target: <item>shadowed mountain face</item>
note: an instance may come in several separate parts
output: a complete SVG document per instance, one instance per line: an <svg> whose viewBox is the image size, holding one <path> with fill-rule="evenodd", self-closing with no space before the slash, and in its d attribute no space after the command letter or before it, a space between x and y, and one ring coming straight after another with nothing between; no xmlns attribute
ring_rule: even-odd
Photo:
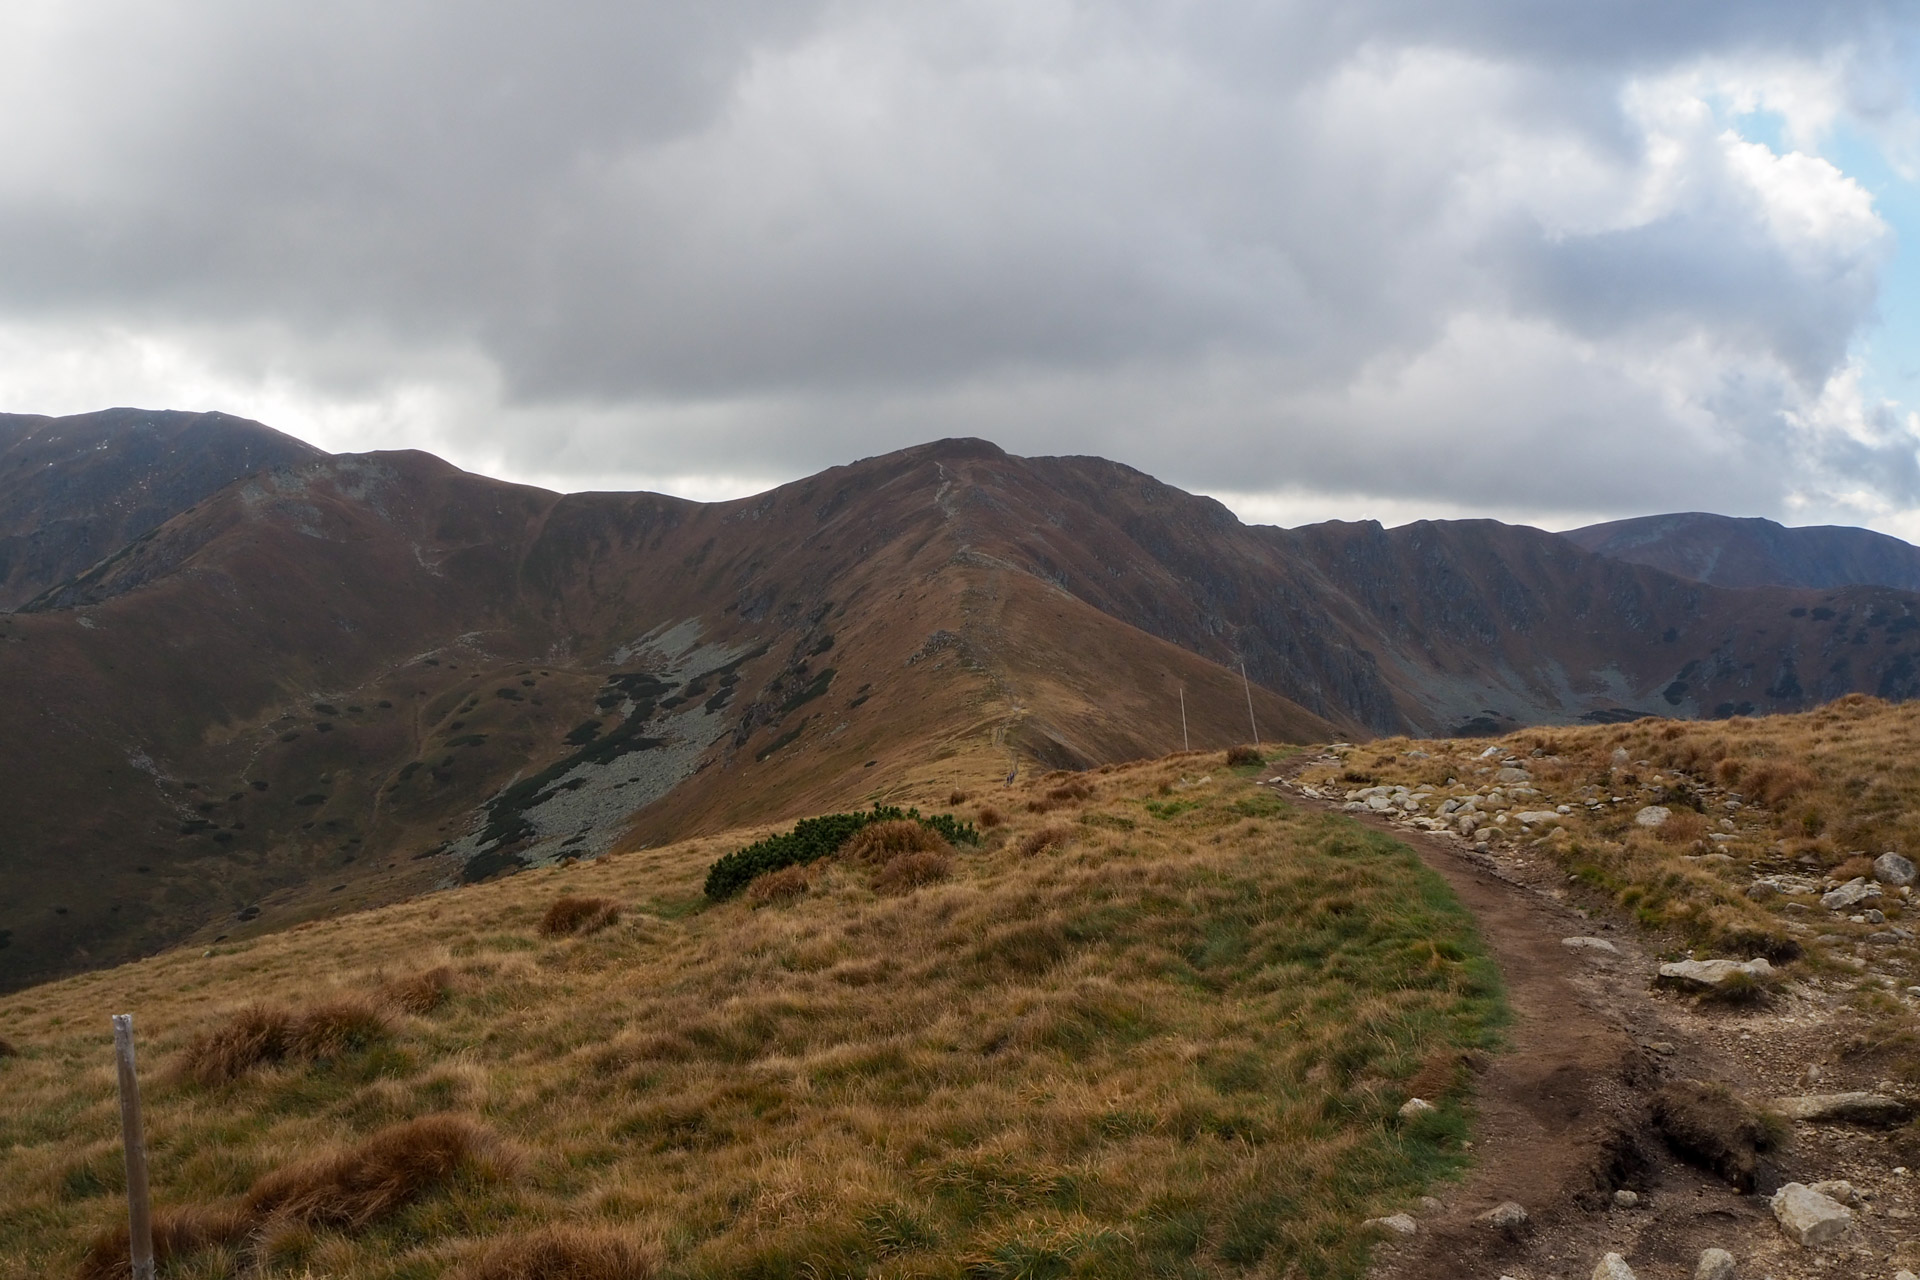
<svg viewBox="0 0 1920 1280"><path fill-rule="evenodd" d="M1725 587L1784 586L1821 589L1857 585L1873 585L1920 592L1920 549L1893 537L1860 528L1825 526L1789 528L1767 519L1730 517L1701 513L1680 513L1609 522L1571 531L1562 535L1584 549L1612 558L1653 567L1681 577Z"/></svg>
<svg viewBox="0 0 1920 1280"><path fill-rule="evenodd" d="M1582 551L1560 536L1487 522L1249 528L1220 506L1099 458L1017 459L982 441L955 440L868 459L741 501L704 505L651 494L557 494L469 475L423 453L314 456L235 480L0 621L0 704L15 710L0 744L0 802L13 819L0 869L0 986L136 954L192 934L208 941L552 860L885 799L898 779L939 762L970 788L992 787L1013 770L1068 768L1261 737L1295 741L1390 731L1491 730L1521 723L1788 710L1851 690L1913 696L1920 598L1880 588L1728 591Z"/></svg>
<svg viewBox="0 0 1920 1280"><path fill-rule="evenodd" d="M0 414L0 610L16 609L48 588L79 574L141 535L245 475L323 456L319 450L257 423L220 414L115 409L64 418Z"/></svg>

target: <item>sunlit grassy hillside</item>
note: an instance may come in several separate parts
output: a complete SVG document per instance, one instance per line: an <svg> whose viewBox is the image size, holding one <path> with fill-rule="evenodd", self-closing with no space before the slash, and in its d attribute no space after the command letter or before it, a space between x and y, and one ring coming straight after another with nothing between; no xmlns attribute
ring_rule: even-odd
<svg viewBox="0 0 1920 1280"><path fill-rule="evenodd" d="M0 1031L15 1053L0 1061L0 1273L70 1275L123 1214L108 1014L133 1011L141 1039L156 1196L176 1252L162 1274L177 1276L699 1276L1360 1275L1368 1243L1360 1219L1397 1209L1461 1166L1471 1052L1490 1046L1503 1012L1495 976L1459 906L1408 851L1341 818L1302 815L1215 756L1182 756L953 802L989 830L983 847L914 852L914 875L844 854L717 905L700 894L708 864L748 837L703 840L449 892L216 951L173 954L0 999ZM1412 1093L1441 1103L1436 1115L1402 1124L1395 1110Z"/></svg>

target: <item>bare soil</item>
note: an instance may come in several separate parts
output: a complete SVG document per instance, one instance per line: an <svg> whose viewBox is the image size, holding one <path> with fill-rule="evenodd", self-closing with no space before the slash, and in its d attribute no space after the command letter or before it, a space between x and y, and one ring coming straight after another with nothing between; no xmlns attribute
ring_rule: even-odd
<svg viewBox="0 0 1920 1280"><path fill-rule="evenodd" d="M1888 1132L1848 1126L1795 1124L1791 1143L1763 1164L1755 1194L1744 1194L1672 1153L1650 1119L1651 1096L1668 1080L1720 1081L1757 1103L1793 1094L1875 1089L1871 1066L1840 1055L1837 1000L1815 983L1790 980L1781 995L1750 1008L1719 1008L1656 990L1651 983L1663 944L1527 846L1501 842L1482 852L1450 833L1427 833L1373 815L1344 814L1407 843L1473 913L1502 972L1515 1018L1507 1051L1488 1060L1477 1083L1474 1173L1422 1213L1415 1236L1383 1245L1375 1257L1374 1280L1586 1280L1605 1253L1620 1253L1641 1280L1691 1280L1701 1251L1714 1246L1734 1254L1739 1280L1885 1276L1920 1262L1920 1141L1912 1127ZM1775 1225L1766 1197L1785 1182L1847 1179L1864 1195L1851 1241L1814 1253L1791 1243ZM1339 805L1300 795L1289 779L1312 759L1301 757L1268 784L1304 808L1341 812ZM1527 1210L1527 1227L1509 1234L1480 1221L1483 1213L1508 1200ZM1604 937L1618 952L1566 947L1563 938ZM1640 1198L1631 1209L1615 1205L1613 1193L1624 1188Z"/></svg>

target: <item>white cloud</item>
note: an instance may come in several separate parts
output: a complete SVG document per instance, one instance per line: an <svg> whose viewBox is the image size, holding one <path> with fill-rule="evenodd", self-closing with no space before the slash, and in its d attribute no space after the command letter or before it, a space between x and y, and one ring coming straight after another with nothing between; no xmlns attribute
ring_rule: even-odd
<svg viewBox="0 0 1920 1280"><path fill-rule="evenodd" d="M10 5L0 29L0 407L47 412L129 402L246 412L332 448L419 445L474 467L564 488L642 484L712 497L943 434L983 434L1018 452L1099 452L1255 508L1344 496L1379 511L1524 512L1557 523L1684 505L1755 514L1861 511L1885 527L1913 510L1914 419L1861 401L1850 349L1871 316L1893 237L1866 190L1820 150L1841 121L1904 137L1912 105L1887 87L1886 10L1874 3L1754 4L1740 13L1628 0L1570 8L1508 2L1081 6L1065 0L984 0L932 8L837 0L802 6L734 0L675 10L592 4L566 21L511 3L282 9L211 3L189 15L109 3ZM1781 151L1739 132L1756 110L1781 120Z"/></svg>

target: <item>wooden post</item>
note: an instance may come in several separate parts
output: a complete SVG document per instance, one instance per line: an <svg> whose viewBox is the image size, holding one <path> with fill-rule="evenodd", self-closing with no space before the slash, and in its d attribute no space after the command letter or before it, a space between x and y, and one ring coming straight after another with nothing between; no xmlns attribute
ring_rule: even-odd
<svg viewBox="0 0 1920 1280"><path fill-rule="evenodd" d="M1187 719L1184 704L1184 686L1179 686L1180 709L1183 738L1183 751L1191 751L1188 733Z"/></svg>
<svg viewBox="0 0 1920 1280"><path fill-rule="evenodd" d="M1260 744L1258 731L1250 689L1250 682L1247 676L1244 660L1239 664L1243 677L1243 688L1245 692L1249 713L1249 718L1253 736L1253 744L1257 749Z"/></svg>
<svg viewBox="0 0 1920 1280"><path fill-rule="evenodd" d="M129 1013L112 1016L117 1061L130 1222L131 1280L155 1280L155 1262L153 1250L148 1176L134 1048L132 1018Z"/></svg>

